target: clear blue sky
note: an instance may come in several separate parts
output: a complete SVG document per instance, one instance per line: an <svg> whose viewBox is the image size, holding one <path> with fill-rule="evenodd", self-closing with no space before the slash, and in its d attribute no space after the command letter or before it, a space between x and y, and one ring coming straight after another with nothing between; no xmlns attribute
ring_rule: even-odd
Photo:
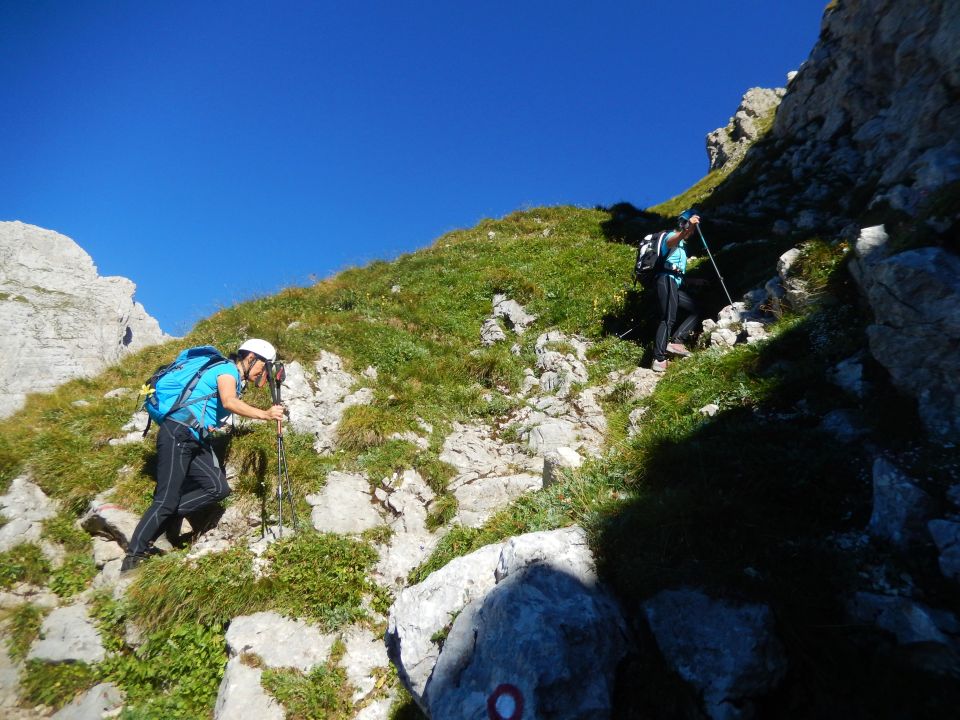
<svg viewBox="0 0 960 720"><path fill-rule="evenodd" d="M168 332L180 334L220 307L380 258L389 259L424 246L448 230L531 206L562 204L589 206L626 201L646 207L680 192L707 172L704 134L727 123L746 88L783 86L786 73L805 61L816 40L825 0L657 1L368 2L205 0L10 0L0 4L0 89L0 219L24 221L69 235L91 255L103 275L124 275L138 284L137 298Z"/></svg>

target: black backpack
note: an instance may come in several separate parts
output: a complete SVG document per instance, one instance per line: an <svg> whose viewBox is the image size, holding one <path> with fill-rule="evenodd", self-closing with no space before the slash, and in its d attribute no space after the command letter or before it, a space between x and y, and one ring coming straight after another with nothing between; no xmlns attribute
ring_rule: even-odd
<svg viewBox="0 0 960 720"><path fill-rule="evenodd" d="M639 243L634 270L634 284L649 285L658 271L662 269L664 258L661 254L662 243L669 232L663 231L645 236Z"/></svg>

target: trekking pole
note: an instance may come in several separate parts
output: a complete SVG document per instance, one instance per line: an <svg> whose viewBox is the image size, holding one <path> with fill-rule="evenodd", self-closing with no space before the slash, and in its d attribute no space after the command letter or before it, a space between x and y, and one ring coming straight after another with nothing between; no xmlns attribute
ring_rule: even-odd
<svg viewBox="0 0 960 720"><path fill-rule="evenodd" d="M296 531L297 523L292 486L289 478L283 436L282 420L277 420L277 442L278 474L277 489L279 530L278 535L282 538L283 528L283 502L285 493L290 506L291 526ZM282 404L281 391L282 382L285 378L285 371L283 363L272 363L268 371L268 376L273 404L278 405Z"/></svg>
<svg viewBox="0 0 960 720"><path fill-rule="evenodd" d="M700 227L698 222L697 226L696 226L702 242L706 250L716 272L731 307L734 303L725 285L724 280L714 259Z"/></svg>

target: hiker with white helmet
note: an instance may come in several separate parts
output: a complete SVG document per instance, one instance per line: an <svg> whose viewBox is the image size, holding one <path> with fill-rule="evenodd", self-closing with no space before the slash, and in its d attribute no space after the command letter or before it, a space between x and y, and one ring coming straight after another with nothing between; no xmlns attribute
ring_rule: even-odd
<svg viewBox="0 0 960 720"><path fill-rule="evenodd" d="M261 339L249 339L240 345L236 353L226 359L210 346L185 350L174 362L158 371L145 386L148 397L144 404L151 418L158 420L156 487L152 503L139 522L129 542L121 573L134 568L153 553L152 543L164 532L174 541L178 540L182 518L187 517L195 534L205 530L211 519L207 511L229 495L230 491L222 464L208 442L210 433L224 424L232 413L251 419L279 421L283 419L284 406L277 404L265 410L253 406L240 399L247 382L263 388L277 354L273 344Z"/></svg>
<svg viewBox="0 0 960 720"><path fill-rule="evenodd" d="M664 236L657 267L656 284L660 320L655 337L652 371L663 372L667 369L667 353L683 357L691 355L682 342L698 322L698 311L693 298L681 288L687 263L685 243L694 233L700 221L699 216L692 209L684 211L678 218L677 229ZM683 310L687 315L674 332L678 309Z"/></svg>

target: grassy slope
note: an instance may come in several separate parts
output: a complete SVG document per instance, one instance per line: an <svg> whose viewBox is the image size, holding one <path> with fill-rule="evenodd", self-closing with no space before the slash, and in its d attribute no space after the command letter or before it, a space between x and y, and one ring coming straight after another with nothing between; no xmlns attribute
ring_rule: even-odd
<svg viewBox="0 0 960 720"><path fill-rule="evenodd" d="M871 562L933 580L923 587L932 605L956 605L956 594L937 583L931 556L898 559L880 549L865 558L838 558L826 537L865 526L869 508L868 457L857 447L841 446L816 428L828 410L859 405L826 383L823 371L863 345L862 318L844 269L844 247L806 238L804 272L828 301L811 313L783 318L772 341L722 355L705 351L671 369L650 401L644 431L629 443L623 437L630 405L615 395L608 400L613 451L555 487L522 498L477 530L455 529L413 579L485 543L518 533L582 522L589 530L604 574L631 611L659 589L688 584L772 604L792 664L787 683L765 710L765 717L888 717L949 698L948 681L931 694L892 648L875 653L876 634L844 625L839 589L856 587L864 564ZM556 327L593 338L594 377L641 362L653 332L646 298L627 287L634 250L618 241L664 221L652 217L641 222L599 211L562 207L530 210L448 234L423 251L345 272L309 288L292 289L219 312L175 345L142 351L93 379L70 382L53 395L31 397L25 409L0 425L0 476L4 483L26 467L46 492L65 501L66 513L47 530L80 558L86 550L81 539L67 537L64 525L96 493L118 483L120 499L140 509L149 501L152 443L110 446L133 409L133 398L104 400L103 393L117 387L133 388L182 346L209 342L227 350L251 334L275 340L285 358L309 361L323 348L341 355L356 375L369 364L378 368L374 404L349 411L341 429L341 448L333 458L316 458L309 437L293 435L288 440L290 471L300 498L321 486L330 467L362 468L375 480L394 470L416 465L441 493L450 471L436 457L452 421L501 416L515 402L502 391L516 390L524 367L533 366L533 342L540 331ZM100 676L119 681L129 692L132 717L194 717L210 708L224 655L215 629L237 614L270 608L314 619L330 629L365 617L362 596L382 610L390 599L363 579L373 558L369 542L308 535L288 542L271 577L257 582L249 575L247 555L238 549L219 562L200 561L186 574L175 558L149 563L124 606L101 597L96 611L119 655L97 671L30 668L32 699L65 702L41 694L44 687L82 688ZM735 245L765 235L765 228L745 225L710 230L711 247L735 296L769 278L779 253L804 238ZM923 444L911 404L884 390L863 409L877 421L876 438L914 447L917 469L934 494L942 493L954 465ZM618 718L675 716L690 705L684 689L650 658L637 657L623 669L628 679L642 673L651 692L619 694ZM256 503L260 480L274 474L272 431L264 424L232 438L227 457L241 471L234 501ZM519 300L540 319L520 341L519 357L504 347L479 348L479 330L498 291ZM344 711L332 667L311 678L272 678L278 692L295 693L316 716L341 717ZM35 552L0 559L0 576L49 572ZM135 655L124 648L119 631L125 618L137 620L149 634L146 649ZM429 450L385 438L393 432L416 428L420 418L434 425ZM37 631L36 612L24 608L13 618L18 649ZM710 180L659 208L664 214L705 199ZM79 565L61 584L67 597L88 582L89 570ZM725 303L716 283L701 296L708 313ZM185 661L173 664L170 644L195 649ZM705 420L698 409L711 401L722 407L718 417ZM692 276L711 279L713 268L693 262ZM613 337L633 325L639 328L624 342ZM446 498L436 523L449 516L452 499ZM409 705L398 710L398 718L416 715Z"/></svg>

